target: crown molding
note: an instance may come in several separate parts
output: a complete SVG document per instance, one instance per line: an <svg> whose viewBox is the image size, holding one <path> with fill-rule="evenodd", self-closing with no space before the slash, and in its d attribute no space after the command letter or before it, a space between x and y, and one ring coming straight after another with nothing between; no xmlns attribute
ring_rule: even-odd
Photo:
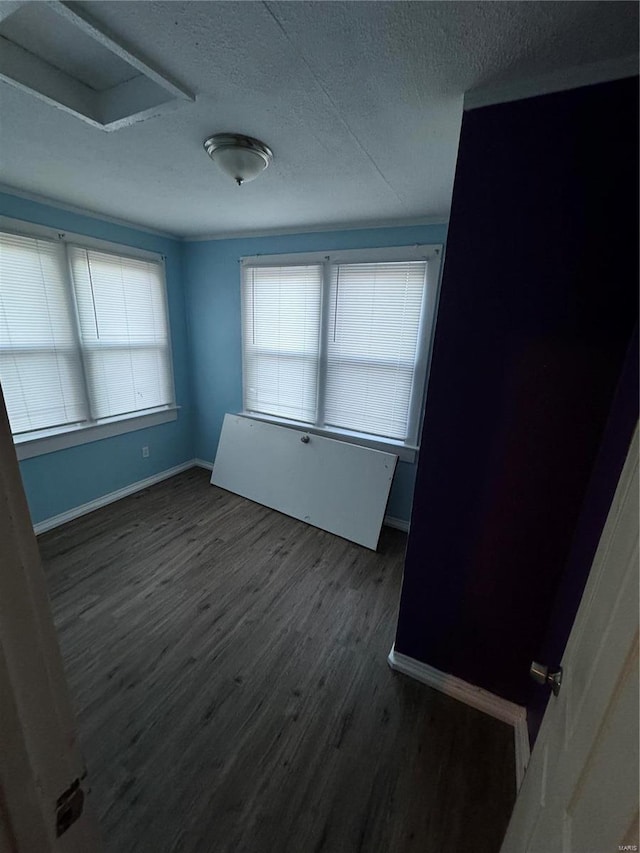
<svg viewBox="0 0 640 853"><path fill-rule="evenodd" d="M97 220L180 242L194 242L278 236L294 236L299 234L388 228L399 228L426 225L448 225L448 215L429 216L399 220L365 221L300 227L292 226L280 228L257 230L241 230L226 232L215 232L194 236L178 234L157 229L128 220L101 213L97 211L64 202L58 199L25 190L0 182L0 192L30 201L60 209Z"/></svg>
<svg viewBox="0 0 640 853"><path fill-rule="evenodd" d="M246 239L276 236L295 236L301 234L319 233L337 231L347 231L390 228L400 228L430 225L448 225L449 218L448 214L405 219L374 221L362 221L299 227L293 226L278 228L258 230L241 230L225 232L215 232L193 236L184 236L179 239L188 242L217 241L233 239Z"/></svg>
<svg viewBox="0 0 640 853"><path fill-rule="evenodd" d="M626 57L562 69L526 79L502 84L489 85L466 92L464 96L464 112L492 105L538 96L639 75L638 55L631 55Z"/></svg>
<svg viewBox="0 0 640 853"><path fill-rule="evenodd" d="M175 234L157 229L127 220L101 213L97 211L67 203L60 200L28 191L6 184L0 183L0 193L10 195L30 201L49 206L94 219L167 239L178 241L185 239Z"/></svg>

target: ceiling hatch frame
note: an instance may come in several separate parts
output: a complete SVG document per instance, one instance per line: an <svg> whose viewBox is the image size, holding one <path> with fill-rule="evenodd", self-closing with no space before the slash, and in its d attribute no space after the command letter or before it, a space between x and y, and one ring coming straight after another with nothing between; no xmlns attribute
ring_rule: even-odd
<svg viewBox="0 0 640 853"><path fill-rule="evenodd" d="M86 12L73 3L60 0L49 0L46 5L101 46L132 67L132 78L101 91L96 90L0 34L0 80L20 89L80 119L94 127L109 132L124 128L149 118L164 114L187 102L195 102L196 96L159 69L135 55L111 34L97 25ZM0 22L24 6L26 2L7 2L0 5Z"/></svg>

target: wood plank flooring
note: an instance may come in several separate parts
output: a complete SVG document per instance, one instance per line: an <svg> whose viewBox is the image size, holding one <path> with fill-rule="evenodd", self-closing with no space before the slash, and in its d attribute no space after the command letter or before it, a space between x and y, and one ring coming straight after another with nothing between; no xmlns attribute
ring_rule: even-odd
<svg viewBox="0 0 640 853"><path fill-rule="evenodd" d="M40 536L39 541L92 789L92 799L109 853L479 853L497 853L516 793L512 728L391 671L385 660L393 641L405 543L405 534L384 528L377 554L209 485L207 472L194 469Z"/></svg>

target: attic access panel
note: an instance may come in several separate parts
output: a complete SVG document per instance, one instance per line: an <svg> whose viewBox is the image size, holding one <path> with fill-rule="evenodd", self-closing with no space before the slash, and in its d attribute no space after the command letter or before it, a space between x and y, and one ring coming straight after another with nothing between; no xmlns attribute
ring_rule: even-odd
<svg viewBox="0 0 640 853"><path fill-rule="evenodd" d="M168 111L185 101L195 101L194 95L136 56L91 20L90 16L75 3L54 2L7 2L0 5L0 79L103 130L111 131Z"/></svg>

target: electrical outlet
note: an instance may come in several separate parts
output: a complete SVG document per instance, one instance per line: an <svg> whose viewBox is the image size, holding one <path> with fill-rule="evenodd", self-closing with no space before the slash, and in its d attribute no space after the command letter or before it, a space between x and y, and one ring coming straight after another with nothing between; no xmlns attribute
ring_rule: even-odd
<svg viewBox="0 0 640 853"><path fill-rule="evenodd" d="M149 447L147 446L143 446L142 449L142 457L144 458L148 458L149 456Z"/></svg>

